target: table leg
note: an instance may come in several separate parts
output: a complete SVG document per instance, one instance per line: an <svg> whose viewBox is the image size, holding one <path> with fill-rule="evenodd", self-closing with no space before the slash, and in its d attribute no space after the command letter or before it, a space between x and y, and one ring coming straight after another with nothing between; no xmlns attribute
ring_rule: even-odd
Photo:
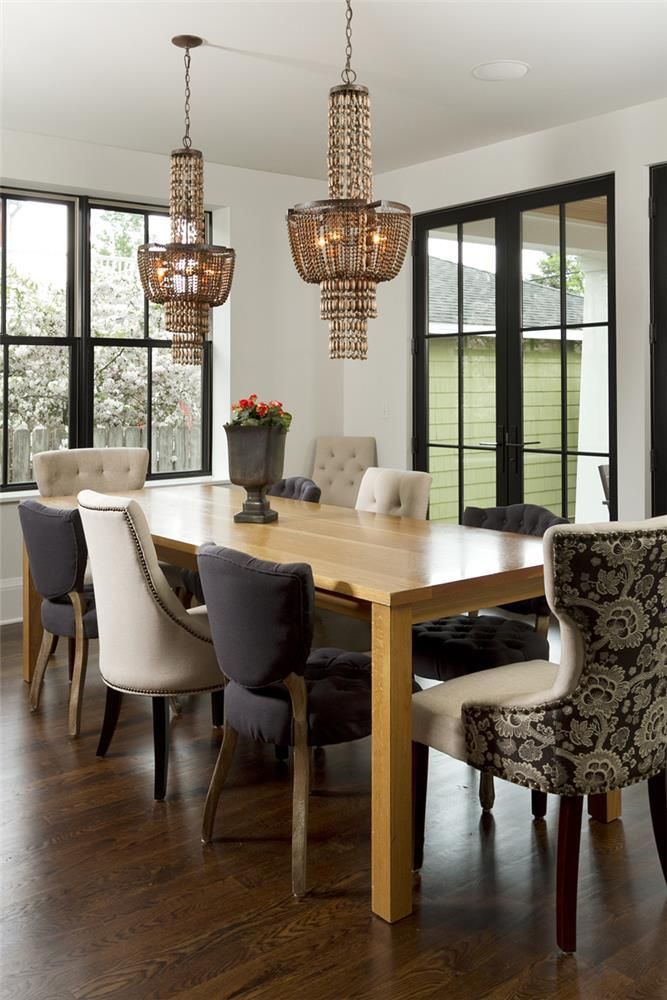
<svg viewBox="0 0 667 1000"><path fill-rule="evenodd" d="M621 790L616 790L607 794L593 795L588 795L588 812L592 819L605 823L609 823L619 818L622 814Z"/></svg>
<svg viewBox="0 0 667 1000"><path fill-rule="evenodd" d="M412 841L411 774L411 683L412 649L411 636L412 616L410 608L372 605L372 850L371 861L372 911L389 923L397 921L412 913L411 845Z"/></svg>
<svg viewBox="0 0 667 1000"><path fill-rule="evenodd" d="M27 684L31 681L42 637L41 612L41 599L34 586L31 574L27 552L24 544L23 549L23 641L22 650L23 672L23 679Z"/></svg>

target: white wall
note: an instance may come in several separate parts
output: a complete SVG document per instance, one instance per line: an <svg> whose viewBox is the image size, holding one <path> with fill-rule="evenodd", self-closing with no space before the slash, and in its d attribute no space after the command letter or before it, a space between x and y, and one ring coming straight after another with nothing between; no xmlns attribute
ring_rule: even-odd
<svg viewBox="0 0 667 1000"><path fill-rule="evenodd" d="M375 196L407 203L416 213L612 172L616 175L616 277L619 512L620 518L644 517L649 511L649 452L650 442L649 397L649 221L648 217L649 165L667 160L667 99L380 175L375 180ZM381 465L410 467L411 407L411 260L407 261L399 278L378 290L379 318L369 323L369 361L345 363L344 398L344 433L376 435Z"/></svg>
<svg viewBox="0 0 667 1000"><path fill-rule="evenodd" d="M237 259L233 288L228 305L214 312L213 346L214 360L213 472L220 477L226 475L226 445L222 425L228 417L230 400L254 391L264 398L280 398L295 416L287 441L285 474L308 474L312 467L313 443L316 435L342 433L343 367L328 360L328 327L319 318L318 287L303 285L292 264L285 223L286 210L297 202L325 196L326 182L206 163L205 192L207 206L213 209L214 240L235 247ZM165 202L168 197L169 157L25 133L3 131L0 152L3 184L62 192L75 192L148 203ZM16 582L22 571L18 560L16 504L2 505L3 557L0 572L0 621L18 617Z"/></svg>

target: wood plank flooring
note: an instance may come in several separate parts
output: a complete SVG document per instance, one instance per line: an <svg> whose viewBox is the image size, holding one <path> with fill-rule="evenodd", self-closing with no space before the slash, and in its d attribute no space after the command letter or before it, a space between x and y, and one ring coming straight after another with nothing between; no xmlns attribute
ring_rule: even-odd
<svg viewBox="0 0 667 1000"><path fill-rule="evenodd" d="M92 643L80 739L67 739L67 655L64 641L47 673L40 713L29 715L27 688L20 679L20 626L2 628L1 826L2 830L2 1000L294 1000L373 1000L578 998L582 1000L654 1000L667 995L667 896L651 834L646 788L638 786L623 794L624 819L607 827L584 818L579 893L579 948L576 956L564 956L556 949L554 920L556 801L550 797L546 821L532 822L529 792L498 782L493 818L480 816L474 771L433 753L423 873L415 881L415 915L388 927L369 912L369 741L326 751L317 757L310 813L309 864L310 896L299 902L290 896L290 774L269 749L243 740L217 815L215 843L204 847L198 838L205 795L221 736L211 728L209 699L185 699L182 718L173 720L168 795L164 804L152 801L153 760L150 699L126 697L110 756L102 762L94 757L103 712L104 690L96 668L96 643Z"/></svg>

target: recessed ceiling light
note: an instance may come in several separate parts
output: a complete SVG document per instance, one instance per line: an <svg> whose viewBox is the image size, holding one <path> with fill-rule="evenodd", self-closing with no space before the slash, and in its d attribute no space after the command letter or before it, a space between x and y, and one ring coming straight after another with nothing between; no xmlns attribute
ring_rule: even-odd
<svg viewBox="0 0 667 1000"><path fill-rule="evenodd" d="M482 64L473 68L471 72L474 77L480 80L488 82L496 82L521 79L530 71L530 66L524 62L512 60L501 60Z"/></svg>

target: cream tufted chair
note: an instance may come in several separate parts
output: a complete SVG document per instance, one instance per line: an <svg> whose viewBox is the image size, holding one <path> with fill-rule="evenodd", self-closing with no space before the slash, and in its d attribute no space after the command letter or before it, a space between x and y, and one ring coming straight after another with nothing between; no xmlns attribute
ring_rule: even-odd
<svg viewBox="0 0 667 1000"><path fill-rule="evenodd" d="M321 503L354 508L362 477L369 467L377 465L377 447L375 437L319 437L316 441L315 457L312 478L321 490Z"/></svg>
<svg viewBox="0 0 667 1000"><path fill-rule="evenodd" d="M428 747L433 747L490 775L560 797L557 874L557 942L565 952L575 951L577 881L583 795L602 795L640 781L648 781L651 816L663 874L667 873L667 516L633 524L612 523L552 526L544 536L545 588L548 602L561 627L562 655L560 666L541 660L519 663L462 676L413 695L413 763L415 778L415 869L422 865Z"/></svg>
<svg viewBox="0 0 667 1000"><path fill-rule="evenodd" d="M375 513L409 517L424 520L427 514L432 477L427 473L423 472L378 468L367 468L360 485L356 505L357 510ZM315 646L320 647L337 647L359 652L369 651L371 644L370 624L324 609L317 609L315 617Z"/></svg>
<svg viewBox="0 0 667 1000"><path fill-rule="evenodd" d="M152 698L155 754L155 799L164 799L166 791L168 748L168 698L185 694L212 693L214 725L222 725L222 695L225 679L217 664L205 609L185 610L170 588L158 562L149 527L141 507L136 501L83 490L77 498L95 581L95 591L100 648L100 671L107 688L106 712L97 754L104 757L114 732L124 692Z"/></svg>
<svg viewBox="0 0 667 1000"><path fill-rule="evenodd" d="M142 489L145 483L149 458L149 450L142 448L82 448L41 452L33 456L34 474L40 494L45 497L77 495L81 490L124 492Z"/></svg>

